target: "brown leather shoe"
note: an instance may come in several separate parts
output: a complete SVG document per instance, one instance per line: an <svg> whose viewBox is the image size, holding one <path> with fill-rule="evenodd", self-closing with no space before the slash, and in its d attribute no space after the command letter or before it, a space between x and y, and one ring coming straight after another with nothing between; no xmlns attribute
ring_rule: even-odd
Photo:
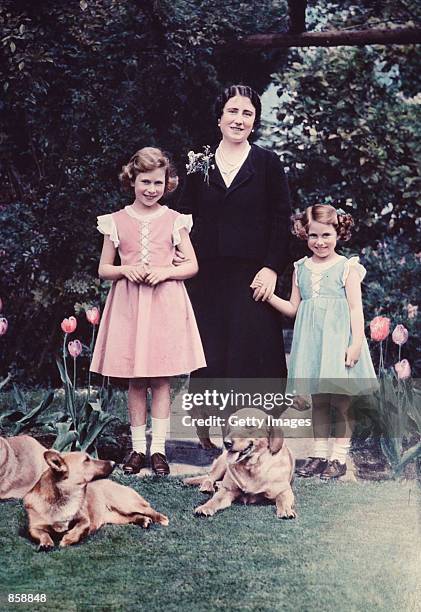
<svg viewBox="0 0 421 612"><path fill-rule="evenodd" d="M166 458L164 454L158 452L151 455L151 466L154 473L158 476L166 476L170 474L170 469Z"/></svg>
<svg viewBox="0 0 421 612"><path fill-rule="evenodd" d="M296 475L303 477L311 477L322 473L328 466L328 460L323 458L315 457L309 457L305 462L300 468L296 469Z"/></svg>
<svg viewBox="0 0 421 612"><path fill-rule="evenodd" d="M125 457L123 464L123 471L127 474L137 474L142 469L146 467L147 463L145 454L137 452L133 450Z"/></svg>
<svg viewBox="0 0 421 612"><path fill-rule="evenodd" d="M327 466L320 475L320 479L325 481L341 477L346 473L347 469L346 464L342 464L337 460L332 460L334 461L329 461Z"/></svg>

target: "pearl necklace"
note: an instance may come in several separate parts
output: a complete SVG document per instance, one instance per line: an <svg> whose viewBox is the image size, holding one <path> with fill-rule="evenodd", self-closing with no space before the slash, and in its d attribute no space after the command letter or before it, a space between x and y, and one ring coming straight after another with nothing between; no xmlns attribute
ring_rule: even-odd
<svg viewBox="0 0 421 612"><path fill-rule="evenodd" d="M251 146L248 144L242 156L234 162L230 161L223 153L221 145L219 145L216 151L216 158L218 162L218 166L222 174L228 176L234 172L239 169L244 162L249 153Z"/></svg>

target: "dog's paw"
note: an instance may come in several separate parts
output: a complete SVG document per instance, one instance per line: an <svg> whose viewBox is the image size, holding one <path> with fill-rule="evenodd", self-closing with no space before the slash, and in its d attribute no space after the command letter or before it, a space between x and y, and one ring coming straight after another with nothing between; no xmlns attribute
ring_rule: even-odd
<svg viewBox="0 0 421 612"><path fill-rule="evenodd" d="M215 488L214 483L211 479L207 479L202 482L202 483L199 488L200 493L201 492L208 493L213 493L215 492Z"/></svg>
<svg viewBox="0 0 421 612"><path fill-rule="evenodd" d="M210 506L208 504L204 504L199 506L194 510L194 514L198 516L212 516L215 514L215 510Z"/></svg>
<svg viewBox="0 0 421 612"><path fill-rule="evenodd" d="M277 511L277 518L282 519L295 519L297 516L295 509L288 507Z"/></svg>
<svg viewBox="0 0 421 612"><path fill-rule="evenodd" d="M160 513L159 518L157 521L158 523L164 526L168 526L169 522L169 518L165 515L161 514Z"/></svg>
<svg viewBox="0 0 421 612"><path fill-rule="evenodd" d="M141 523L142 528L147 529L150 525L152 523L152 519L149 517L144 517Z"/></svg>
<svg viewBox="0 0 421 612"><path fill-rule="evenodd" d="M46 552L50 551L54 549L54 543L40 543L37 548L37 552Z"/></svg>
<svg viewBox="0 0 421 612"><path fill-rule="evenodd" d="M190 477L183 479L182 484L188 486L192 486L197 484L197 478L195 477Z"/></svg>
<svg viewBox="0 0 421 612"><path fill-rule="evenodd" d="M70 537L64 536L59 543L60 548L64 548L72 545L77 543L80 540L76 540L72 537Z"/></svg>

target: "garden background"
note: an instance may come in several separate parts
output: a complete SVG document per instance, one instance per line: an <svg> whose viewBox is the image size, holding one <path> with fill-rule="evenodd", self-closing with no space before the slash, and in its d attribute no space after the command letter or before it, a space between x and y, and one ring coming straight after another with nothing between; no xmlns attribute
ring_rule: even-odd
<svg viewBox="0 0 421 612"><path fill-rule="evenodd" d="M295 210L318 201L333 204L353 213L358 227L343 253L359 254L368 271L363 290L366 324L379 314L409 330L405 344L371 342L376 368L382 349L393 395L383 402L397 441L382 439L382 450L395 476L401 475L406 464L417 462L420 475L420 411L415 407L413 381L397 380L392 367L402 357L407 358L416 377L420 373L418 293L420 267L416 199L420 183L420 51L416 45L277 49L263 51L243 46L241 37L268 32L285 32L288 27L288 3L284 0L241 1L227 0L72 0L68 2L19 0L2 0L0 11L2 34L1 80L0 287L0 424L5 434L38 433L43 425L56 435L57 449L86 448L94 453L98 434L110 431L118 441L127 431L124 393L103 386L99 396L85 398L88 359L78 357L78 382L85 390L78 394L62 364L63 318L77 316L77 329L68 339L80 338L84 345L82 357L88 357L96 316L93 306L102 308L109 285L96 277L102 238L96 230L96 216L120 208L131 201L118 185L118 171L136 149L146 145L158 145L171 153L183 180L187 152L219 141L211 106L223 86L235 82L247 83L263 94L264 118L258 143L278 152L287 170ZM20 501L1 505L0 541L8 561L0 571L0 600L8 590L48 592L48 605L38 609L71 610L176 610L187 607L196 610L416 609L419 598L419 499L416 481L370 483L295 483L300 516L295 523L275 522L272 507L235 507L206 523L192 518L191 510L202 501L201 493L184 489L176 477L158 485L153 478L116 477L139 490L158 509L170 515L170 527L139 534L139 528L109 526L80 546L38 557L24 530L25 519ZM419 24L420 9L410 0L320 2L308 1L307 28L314 31L361 29ZM304 244L292 241L291 261L305 255ZM290 283L290 268L280 283L286 296ZM63 383L64 391L47 392Z"/></svg>
<svg viewBox="0 0 421 612"><path fill-rule="evenodd" d="M246 82L265 95L265 118L259 143L277 151L287 167L294 208L301 209L315 201L331 203L353 213L358 227L347 247L360 256L369 271L363 288L366 321L381 313L406 326L411 334L404 350L414 372L421 370L416 338L420 329L416 295L420 268L416 233L417 227L416 194L419 189L420 125L419 50L416 45L285 49L272 51L246 50L237 37L258 32L287 30L287 1L261 1L257 12L253 3L229 0L116 2L112 0L59 3L49 0L39 3L5 0L0 7L0 23L2 28L1 95L0 294L10 329L1 339L0 370L4 378L9 371L17 383L48 385L59 383L54 354L61 348L61 320L91 305L102 306L108 287L96 277L102 237L95 229L97 216L119 208L130 199L120 188L117 176L122 164L142 145L158 145L171 152L182 178L188 150L217 142L218 134L211 106L221 87L233 82ZM312 30L362 28L387 23L415 23L416 2L363 2L308 2L307 27ZM86 341L89 336L89 323L80 317L78 335ZM292 246L292 260L305 253L297 240ZM285 291L289 289L290 270L285 271ZM391 351L391 363L398 356Z"/></svg>

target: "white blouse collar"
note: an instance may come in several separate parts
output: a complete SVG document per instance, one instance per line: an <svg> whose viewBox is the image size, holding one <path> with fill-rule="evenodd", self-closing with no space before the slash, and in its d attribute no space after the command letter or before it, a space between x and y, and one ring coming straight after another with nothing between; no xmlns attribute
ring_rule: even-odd
<svg viewBox="0 0 421 612"><path fill-rule="evenodd" d="M314 263L311 258L307 257L304 263L306 267L314 272L319 272L324 271L332 267L342 260L347 258L341 255L336 259L322 263Z"/></svg>
<svg viewBox="0 0 421 612"><path fill-rule="evenodd" d="M140 221L147 222L151 220L159 217L165 213L168 208L166 205L160 205L160 208L154 213L146 216L138 214L133 208L133 205L128 205L124 207L128 215Z"/></svg>

